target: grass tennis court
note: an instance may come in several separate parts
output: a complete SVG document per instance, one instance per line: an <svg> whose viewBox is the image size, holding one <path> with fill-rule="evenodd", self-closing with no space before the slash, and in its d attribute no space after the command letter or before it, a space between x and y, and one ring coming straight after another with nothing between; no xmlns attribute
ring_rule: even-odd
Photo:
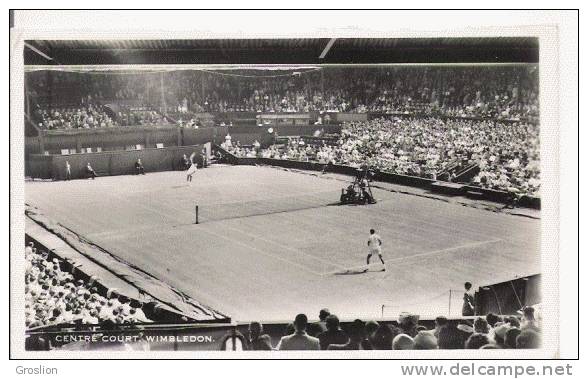
<svg viewBox="0 0 588 379"><path fill-rule="evenodd" d="M413 195L374 189L374 195L380 202L367 206L334 206L345 183L340 180L265 167L218 165L197 172L191 185L186 185L184 172L150 173L144 176L121 176L65 182L27 182L25 188L26 202L37 207L47 215L116 255L182 290L201 302L228 314L237 320L290 320L297 313L304 312L314 319L320 308L327 307L344 319L381 316L381 304L386 304L386 316L393 316L403 310L428 315L447 314L449 289L461 290L464 281L471 281L475 286L494 283L540 272L540 220L477 209ZM375 228L382 237L387 272L355 273L365 260L369 228ZM461 312L461 296L459 292L452 303L452 313ZM196 203L199 207L201 223L194 225Z"/></svg>

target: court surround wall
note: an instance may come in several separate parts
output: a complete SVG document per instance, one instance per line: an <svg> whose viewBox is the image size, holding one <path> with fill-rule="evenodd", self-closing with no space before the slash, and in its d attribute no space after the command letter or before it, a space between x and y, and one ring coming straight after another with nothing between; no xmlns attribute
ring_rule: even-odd
<svg viewBox="0 0 588 379"><path fill-rule="evenodd" d="M128 146L142 145L146 148L156 147L156 144L163 144L164 147L193 145L209 142L221 144L227 134L231 135L234 142L239 141L243 144L251 144L256 140L265 145L271 144L275 135L282 136L292 136L313 135L317 129L323 129L327 133L338 133L342 130L340 125L293 125L263 126L238 124L234 126L219 126L194 129L171 126L143 126L83 129L40 131L38 136L25 138L25 152L27 156L31 154L43 154L47 152L51 154L60 154L62 149L75 149L78 153L84 148L92 148L93 152L99 147L104 151L123 150ZM270 126L275 133L268 133Z"/></svg>
<svg viewBox="0 0 588 379"><path fill-rule="evenodd" d="M71 166L71 173L72 179L86 178L85 168L88 162L99 175L127 175L135 173L134 163L140 158L146 172L181 170L180 161L185 153L188 157L195 151L198 164L203 164L201 155L202 145L192 145L190 146L170 147L161 149L153 148L141 150L119 151L64 155L43 155L33 154L29 157L26 175L35 178L65 180L65 161L69 162Z"/></svg>
<svg viewBox="0 0 588 379"><path fill-rule="evenodd" d="M377 172L374 177L374 180L420 188L430 190L432 184L439 181L431 179L385 172ZM325 165L315 162L304 162L263 158L240 158L238 164L252 165L258 163L283 167L317 171L322 170ZM510 194L504 191L489 189L468 185L464 185L461 190L463 196L468 191L475 191L481 193L484 198L491 201L505 203L510 201ZM338 165L330 165L327 170L330 172L352 176L356 175L357 169L353 167ZM530 208L540 209L540 199L535 197L523 196L519 201L519 205Z"/></svg>
<svg viewBox="0 0 588 379"><path fill-rule="evenodd" d="M94 152L99 147L104 151L124 150L128 146L134 146L139 144L146 148L156 147L157 144L161 144L165 147L183 146L203 144L207 142L222 142L229 128L223 127L192 129L182 128L174 126L170 127L141 127L136 127L125 127L86 129L42 131L39 136L27 138L25 142L26 154L43 154L47 152L51 154L60 154L62 149L75 149L78 153L83 148L91 147Z"/></svg>

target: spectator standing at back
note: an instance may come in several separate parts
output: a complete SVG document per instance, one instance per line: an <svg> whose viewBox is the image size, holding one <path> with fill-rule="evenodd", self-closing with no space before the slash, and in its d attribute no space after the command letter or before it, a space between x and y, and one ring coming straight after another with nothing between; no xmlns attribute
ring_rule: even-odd
<svg viewBox="0 0 588 379"><path fill-rule="evenodd" d="M86 170L87 178L91 178L90 177L94 180L97 176L96 172L94 170L88 161L86 168Z"/></svg>
<svg viewBox="0 0 588 379"><path fill-rule="evenodd" d="M327 330L326 325L326 318L330 315L330 311L326 308L324 308L320 310L319 315L319 321L310 325L309 324L308 333L311 335L315 337L319 335L321 333Z"/></svg>
<svg viewBox="0 0 588 379"><path fill-rule="evenodd" d="M444 316L437 316L435 320L435 328L436 329L432 330L432 334L436 337L434 338L438 338L439 332L440 329L448 323L448 319Z"/></svg>
<svg viewBox="0 0 588 379"><path fill-rule="evenodd" d="M398 326L401 330L401 334L402 333L406 334L412 337L416 336L418 332L417 328L418 326L419 316L411 314L407 312L403 312L399 315L398 322Z"/></svg>
<svg viewBox="0 0 588 379"><path fill-rule="evenodd" d="M506 332L504 340L504 344L506 348L515 349L516 347L516 338L521 334L521 330L515 327L512 327Z"/></svg>
<svg viewBox="0 0 588 379"><path fill-rule="evenodd" d="M488 334L490 330L489 327L488 322L483 318L477 318L474 322L474 333Z"/></svg>
<svg viewBox="0 0 588 379"><path fill-rule="evenodd" d="M66 160L65 165L65 180L67 181L71 180L71 166L69 162L69 161Z"/></svg>
<svg viewBox="0 0 588 379"><path fill-rule="evenodd" d="M271 339L268 334L263 334L263 327L261 323L257 322L251 322L249 325L249 338L248 342L249 350L262 351L272 351Z"/></svg>
<svg viewBox="0 0 588 379"><path fill-rule="evenodd" d="M330 344L326 350L363 350L363 342L365 335L365 325L362 320L357 319L349 326L349 341L344 344Z"/></svg>
<svg viewBox="0 0 588 379"><path fill-rule="evenodd" d="M516 349L536 349L541 347L541 338L539 334L535 331L530 329L525 329L527 330L522 330L520 334L516 338Z"/></svg>
<svg viewBox="0 0 588 379"><path fill-rule="evenodd" d="M470 282L466 282L464 285L465 290L463 298L462 315L463 316L474 316L475 312L474 301L474 295L472 289L471 291L472 285Z"/></svg>
<svg viewBox="0 0 588 379"><path fill-rule="evenodd" d="M142 163L140 158L136 160L135 167L135 171L136 175L143 174L141 175L145 175L145 172L144 167Z"/></svg>
<svg viewBox="0 0 588 379"><path fill-rule="evenodd" d="M438 348L437 344L437 340L435 336L427 331L420 331L414 338L414 350L433 350Z"/></svg>
<svg viewBox="0 0 588 379"><path fill-rule="evenodd" d="M521 328L522 331L527 330L532 330L538 332L540 329L537 321L535 318L535 311L533 307L525 307L523 310L523 317L520 324Z"/></svg>
<svg viewBox="0 0 588 379"><path fill-rule="evenodd" d="M465 340L462 337L462 333L457 328L457 323L454 321L449 321L448 323L440 328L438 335L438 343L439 349L463 349Z"/></svg>
<svg viewBox="0 0 588 379"><path fill-rule="evenodd" d="M327 350L328 346L332 344L337 344L342 345L347 343L349 339L347 335L340 327L340 321L336 315L330 314L326 319L326 326L327 330L321 333L317 336L320 342L320 346L322 350Z"/></svg>
<svg viewBox="0 0 588 379"><path fill-rule="evenodd" d="M326 318L331 314L329 310L330 309L324 308L320 310L319 315L319 323L318 323L321 327L323 332L327 330L326 325Z"/></svg>
<svg viewBox="0 0 588 379"><path fill-rule="evenodd" d="M393 340L396 335L400 334L400 330L395 327L391 328L383 322L379 324L377 329L372 336L372 345L374 350L392 350L392 344Z"/></svg>
<svg viewBox="0 0 588 379"><path fill-rule="evenodd" d="M488 313L486 316L486 320L490 328L494 328L496 325L498 323L502 321L502 319L498 316L492 313Z"/></svg>
<svg viewBox="0 0 588 379"><path fill-rule="evenodd" d="M483 346L488 345L490 342L487 336L487 335L479 333L474 333L466 340L465 345L465 349L479 349Z"/></svg>
<svg viewBox="0 0 588 379"><path fill-rule="evenodd" d="M413 338L406 334L401 333L394 338L392 344L392 349L395 350L413 350L415 346L415 342L414 342Z"/></svg>
<svg viewBox="0 0 588 379"><path fill-rule="evenodd" d="M379 326L379 324L375 321L368 321L365 325L364 330L365 334L364 339L361 344L362 344L362 349L365 350L372 350L374 349L373 338L374 334L377 330Z"/></svg>
<svg viewBox="0 0 588 379"><path fill-rule="evenodd" d="M295 332L290 335L282 337L277 346L277 350L320 350L320 346L319 339L308 335L306 331L308 320L306 314L298 314L294 321Z"/></svg>

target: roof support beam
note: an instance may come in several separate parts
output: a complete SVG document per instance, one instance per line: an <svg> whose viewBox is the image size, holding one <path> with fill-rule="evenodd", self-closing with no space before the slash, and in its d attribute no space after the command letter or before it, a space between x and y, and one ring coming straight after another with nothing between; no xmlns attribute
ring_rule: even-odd
<svg viewBox="0 0 588 379"><path fill-rule="evenodd" d="M53 61L53 58L50 57L32 45L26 42L24 42L24 45L30 49L44 58L50 61Z"/></svg>
<svg viewBox="0 0 588 379"><path fill-rule="evenodd" d="M327 54L335 42L336 40L336 38L331 38L323 50L319 57L319 59L324 59Z"/></svg>

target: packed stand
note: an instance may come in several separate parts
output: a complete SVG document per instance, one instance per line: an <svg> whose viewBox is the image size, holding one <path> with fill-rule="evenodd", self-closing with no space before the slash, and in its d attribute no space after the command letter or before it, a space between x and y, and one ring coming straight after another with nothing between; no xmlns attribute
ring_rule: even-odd
<svg viewBox="0 0 588 379"><path fill-rule="evenodd" d="M80 129L103 128L117 126L117 122L111 118L101 106L89 104L75 107L55 108L37 108L34 115L39 128L44 130L67 129Z"/></svg>
<svg viewBox="0 0 588 379"><path fill-rule="evenodd" d="M94 103L98 100L122 102L131 100L155 106L161 113L185 114L184 120L194 113L205 112L330 112L426 114L431 115L518 120L538 119L539 113L538 69L536 65L514 65L510 66L429 66L335 67L294 70L228 70L210 71L188 70L153 73L144 72L89 74L74 72L41 71L27 74L27 88L33 99L54 105L57 94L60 101Z"/></svg>
<svg viewBox="0 0 588 379"><path fill-rule="evenodd" d="M272 146L262 151L261 156L267 158L307 161L314 161L358 167L364 164L384 172L424 177L435 179L454 164L477 164L481 171L472 179L471 184L484 188L504 190L522 195L538 196L540 187L539 142L539 129L537 125L524 123L504 123L487 120L480 121L433 118L411 118L395 117L391 119L378 119L365 122L352 122L344 125L337 145L313 145L294 139L285 146Z"/></svg>
<svg viewBox="0 0 588 379"><path fill-rule="evenodd" d="M539 112L538 70L535 65L527 66L494 67L490 66L401 68L395 70L385 69L378 82L378 94L375 100L367 106L367 111L389 113L403 113L482 118L504 119L517 120L538 118Z"/></svg>
<svg viewBox="0 0 588 379"><path fill-rule="evenodd" d="M171 124L166 117L149 107L123 107L119 112L117 116L121 125L126 126L163 126Z"/></svg>
<svg viewBox="0 0 588 379"><path fill-rule="evenodd" d="M239 158L254 158L258 157L258 149L257 149L252 146L248 146L234 145L236 146L228 147L226 150L233 155ZM221 146L222 148L222 143Z"/></svg>
<svg viewBox="0 0 588 379"><path fill-rule="evenodd" d="M238 73L182 73L184 79L174 81L182 86L175 98L183 100L186 107L196 111L223 112L292 112L305 113L317 111L326 112L433 114L446 116L505 119L518 119L537 118L539 114L538 97L538 72L536 66L488 67L475 66L467 67L397 67L371 68L341 67L265 77L245 76Z"/></svg>
<svg viewBox="0 0 588 379"><path fill-rule="evenodd" d="M414 315L401 314L396 324L372 321L365 322L357 319L343 327L337 316L324 309L319 312L319 323L309 323L306 314L298 314L292 323L288 325L278 343L273 347L271 337L263 332L263 325L257 321L249 324L248 336L244 336L245 347L250 350L426 350L449 349L536 349L541 347L541 331L540 320L533 307L524 307L521 316L508 316L502 317L491 313L474 319L450 320L442 316L436 318L434 328L429 329L419 323L419 317Z"/></svg>
<svg viewBox="0 0 588 379"><path fill-rule="evenodd" d="M233 142L230 134L226 134L224 142L219 146L229 153L239 158L254 158L258 157L261 150L261 145L259 141L255 140L252 145L241 145L240 141Z"/></svg>
<svg viewBox="0 0 588 379"><path fill-rule="evenodd" d="M142 308L143 304L118 293L114 290L108 290L105 296L101 295L94 276L86 281L79 279L64 269L66 263L57 258L50 259L48 253L37 249L32 242L25 247L25 324L28 329L44 326L63 324L98 324L102 323L125 324L151 322L146 316Z"/></svg>

